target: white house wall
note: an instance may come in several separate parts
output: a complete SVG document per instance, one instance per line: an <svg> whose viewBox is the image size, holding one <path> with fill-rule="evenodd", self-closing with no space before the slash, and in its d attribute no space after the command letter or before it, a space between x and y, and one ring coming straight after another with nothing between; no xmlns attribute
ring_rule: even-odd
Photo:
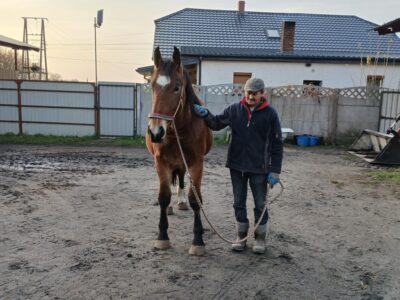
<svg viewBox="0 0 400 300"><path fill-rule="evenodd" d="M318 63L312 63L310 67L306 67L304 63L266 62L217 61L203 60L201 67L201 85L211 85L229 83L233 83L233 72L252 73L252 77L259 77L263 79L268 86L273 87L289 85L302 85L304 80L322 80L322 87L341 88L356 86L365 86L367 75L379 75L384 76L383 87L400 89L400 66L382 66L360 66L360 64L340 64Z"/></svg>

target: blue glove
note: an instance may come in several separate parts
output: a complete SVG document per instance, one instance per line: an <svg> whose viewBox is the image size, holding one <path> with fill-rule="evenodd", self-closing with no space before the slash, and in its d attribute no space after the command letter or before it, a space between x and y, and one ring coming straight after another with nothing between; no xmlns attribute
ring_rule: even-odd
<svg viewBox="0 0 400 300"><path fill-rule="evenodd" d="M209 111L204 107L200 105L196 104L194 104L194 113L198 116L202 118L206 117L208 115Z"/></svg>
<svg viewBox="0 0 400 300"><path fill-rule="evenodd" d="M270 183L271 188L273 188L275 184L276 184L280 182L279 175L280 174L276 173L271 172L267 174L267 181L269 185Z"/></svg>

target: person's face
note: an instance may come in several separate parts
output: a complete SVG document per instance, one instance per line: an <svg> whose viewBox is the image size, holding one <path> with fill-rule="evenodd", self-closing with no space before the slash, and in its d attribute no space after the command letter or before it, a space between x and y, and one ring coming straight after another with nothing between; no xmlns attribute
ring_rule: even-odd
<svg viewBox="0 0 400 300"><path fill-rule="evenodd" d="M257 106L260 102L264 94L264 91L260 91L254 92L250 91L246 91L245 93L246 97L246 102L249 107L253 107Z"/></svg>

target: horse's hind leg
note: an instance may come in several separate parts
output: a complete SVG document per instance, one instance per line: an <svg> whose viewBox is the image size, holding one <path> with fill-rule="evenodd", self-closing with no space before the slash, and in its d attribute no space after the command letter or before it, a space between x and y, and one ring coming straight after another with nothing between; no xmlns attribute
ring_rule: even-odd
<svg viewBox="0 0 400 300"><path fill-rule="evenodd" d="M192 183L190 183L189 198L190 205L194 212L194 225L193 229L194 237L192 244L189 250L189 254L192 255L200 256L205 254L205 245L203 239L204 230L202 224L200 212L200 207L197 201L196 196L193 191L192 187ZM201 193L200 190L202 175L203 166L203 162L201 162L191 168L190 173L191 171L194 186L200 201L202 203Z"/></svg>
<svg viewBox="0 0 400 300"><path fill-rule="evenodd" d="M185 193L185 186L184 181L185 175L185 171L179 171L178 174L179 179L179 183L177 187L178 208L180 210L187 210L189 209Z"/></svg>
<svg viewBox="0 0 400 300"><path fill-rule="evenodd" d="M170 248L170 243L167 231L168 231L168 224L167 209L169 205L171 200L170 178L168 175L164 176L166 174L159 174L160 182L160 186L158 198L160 209L159 231L157 240L155 241L154 246L157 249L164 250Z"/></svg>

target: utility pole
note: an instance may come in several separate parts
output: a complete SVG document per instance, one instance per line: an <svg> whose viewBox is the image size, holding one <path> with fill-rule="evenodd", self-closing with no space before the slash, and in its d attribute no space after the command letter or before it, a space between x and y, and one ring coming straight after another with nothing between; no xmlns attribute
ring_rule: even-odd
<svg viewBox="0 0 400 300"><path fill-rule="evenodd" d="M30 52L27 50L23 50L22 55L22 73L21 75L22 79L26 79L31 80L33 76L31 73L40 75L38 77L39 80L48 80L47 52L45 32L45 20L48 21L48 18L36 17L23 17L24 21L23 42L34 45L39 43L39 59L34 59L30 57ZM35 32L31 33L28 29L28 20L35 20L36 22L41 21L41 28L40 33ZM40 39L36 38L40 36Z"/></svg>
<svg viewBox="0 0 400 300"><path fill-rule="evenodd" d="M97 42L96 29L101 27L103 20L103 9L102 9L97 12L97 20L95 16L94 21L94 32L95 50L95 79L96 87L98 82L97 77Z"/></svg>

